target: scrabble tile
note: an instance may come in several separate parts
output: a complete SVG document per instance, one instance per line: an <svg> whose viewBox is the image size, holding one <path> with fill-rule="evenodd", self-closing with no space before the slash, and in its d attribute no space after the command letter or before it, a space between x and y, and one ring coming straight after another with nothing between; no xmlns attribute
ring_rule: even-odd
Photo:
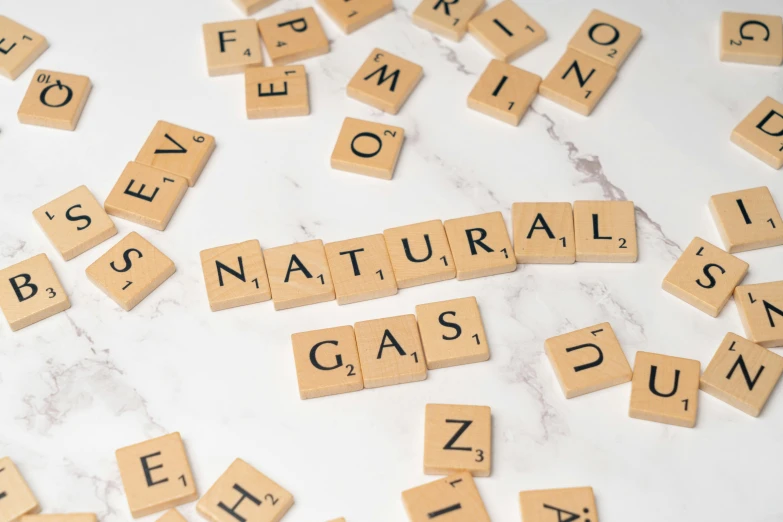
<svg viewBox="0 0 783 522"><path fill-rule="evenodd" d="M485 4L485 0L458 0L454 1L434 0L423 0L413 13L412 20L415 25L456 42L461 41L468 29L468 23L478 12L482 10Z"/></svg>
<svg viewBox="0 0 783 522"><path fill-rule="evenodd" d="M747 263L696 236L691 242L665 277L662 286L664 290L713 317L718 316L737 286L744 278L748 269Z"/></svg>
<svg viewBox="0 0 783 522"><path fill-rule="evenodd" d="M244 19L233 21L204 24L202 28L206 54L208 73L210 77L233 74L242 73L250 66L259 66L263 64L263 56L258 28L255 19Z"/></svg>
<svg viewBox="0 0 783 522"><path fill-rule="evenodd" d="M727 12L722 12L721 17L720 60L726 62L735 62L777 66L783 64L783 20L782 16Z"/></svg>
<svg viewBox="0 0 783 522"><path fill-rule="evenodd" d="M278 522L294 504L294 498L290 493L241 459L237 458L199 501L196 508L203 517L212 522L237 522L241 520L256 522Z"/></svg>
<svg viewBox="0 0 783 522"><path fill-rule="evenodd" d="M271 60L274 65L282 65L329 53L330 45L313 7L303 8L259 20L258 27L260 34Z"/></svg>
<svg viewBox="0 0 783 522"><path fill-rule="evenodd" d="M188 186L185 179L162 170L135 162L129 162L126 166L112 190L104 203L104 207L107 213L160 231L165 230L175 211L184 196Z"/></svg>
<svg viewBox="0 0 783 522"><path fill-rule="evenodd" d="M249 16L262 9L270 5L277 0L234 0L235 6L236 4L244 14Z"/></svg>
<svg viewBox="0 0 783 522"><path fill-rule="evenodd" d="M571 203L512 203L512 222L514 250L517 263L571 264L575 262L576 256L573 213Z"/></svg>
<svg viewBox="0 0 783 522"><path fill-rule="evenodd" d="M345 522L345 518L341 517L341 518L334 519L328 522Z"/></svg>
<svg viewBox="0 0 783 522"><path fill-rule="evenodd" d="M337 303L341 305L359 302L394 295L398 292L393 270L383 235L377 234L369 236L325 244L324 248L335 288Z"/></svg>
<svg viewBox="0 0 783 522"><path fill-rule="evenodd" d="M173 508L197 499L198 495L183 442L178 431L169 434L119 449L115 453L124 489L132 516L137 518Z"/></svg>
<svg viewBox="0 0 783 522"><path fill-rule="evenodd" d="M272 297L263 254L258 240L251 240L243 242L207 249L200 252L200 257L211 310L215 311L267 301Z"/></svg>
<svg viewBox="0 0 783 522"><path fill-rule="evenodd" d="M583 262L636 262L638 255L638 249L635 216L635 208L632 201L576 201L573 208L576 255L576 261Z"/></svg>
<svg viewBox="0 0 783 522"><path fill-rule="evenodd" d="M48 42L43 36L20 24L0 14L0 74L10 79L14 80L26 70L48 47Z"/></svg>
<svg viewBox="0 0 783 522"><path fill-rule="evenodd" d="M27 515L22 517L18 522L97 522L97 516L93 513L70 513L66 514L45 514Z"/></svg>
<svg viewBox="0 0 783 522"><path fill-rule="evenodd" d="M580 27L569 42L568 47L589 56L613 67L618 68L622 65L638 41L641 35L641 28L637 26L596 9L593 9L586 20Z"/></svg>
<svg viewBox="0 0 783 522"><path fill-rule="evenodd" d="M734 297L746 335L752 341L766 348L783 347L783 281L738 286L734 292Z"/></svg>
<svg viewBox="0 0 783 522"><path fill-rule="evenodd" d="M723 242L728 252L733 253L776 246L783 244L783 221L770 192L766 186L715 195L710 198L709 207Z"/></svg>
<svg viewBox="0 0 783 522"><path fill-rule="evenodd" d="M491 474L492 438L491 408L486 406L451 405L441 404L426 404L425 416L424 473L432 475L446 475L462 471L469 471L473 476L486 477Z"/></svg>
<svg viewBox="0 0 783 522"><path fill-rule="evenodd" d="M393 0L318 0L318 4L327 14L340 28L345 34L349 34L380 18L394 9Z"/></svg>
<svg viewBox="0 0 783 522"><path fill-rule="evenodd" d="M614 331L608 322L596 325L547 339L545 343L545 349L565 396L569 399L631 381L632 372Z"/></svg>
<svg viewBox="0 0 783 522"><path fill-rule="evenodd" d="M100 204L86 186L82 185L33 211L33 216L48 238L61 254L64 260L68 261L108 239L118 233L115 226Z"/></svg>
<svg viewBox="0 0 783 522"><path fill-rule="evenodd" d="M736 126L731 135L731 141L770 166L776 169L783 167L783 103L767 96L752 112Z"/></svg>
<svg viewBox="0 0 783 522"><path fill-rule="evenodd" d="M695 427L698 405L698 395L700 372L700 361L646 352L637 351L633 373L629 417L690 428Z"/></svg>
<svg viewBox="0 0 783 522"><path fill-rule="evenodd" d="M194 186L201 174L204 167L215 149L215 140L213 136L176 125L163 121L158 121L150 135L135 159L137 163L158 169L178 176L185 179L190 187Z"/></svg>
<svg viewBox="0 0 783 522"><path fill-rule="evenodd" d="M0 307L13 332L19 330L70 308L70 302L46 254L39 254L8 267L0 271Z"/></svg>
<svg viewBox="0 0 783 522"><path fill-rule="evenodd" d="M172 261L136 232L131 232L85 270L89 279L127 312L132 309L173 274L176 270Z"/></svg>
<svg viewBox="0 0 783 522"><path fill-rule="evenodd" d="M755 417L759 416L770 395L783 373L783 357L775 353L732 333L727 333L700 380L700 389L742 411Z"/></svg>
<svg viewBox="0 0 783 522"><path fill-rule="evenodd" d="M463 280L511 272L515 271L517 265L505 225L504 218L500 212L492 212L485 214L454 219L445 221L444 225L455 262L458 280Z"/></svg>
<svg viewBox="0 0 783 522"><path fill-rule="evenodd" d="M616 73L616 68L569 48L539 86L539 94L569 109L585 116L590 115L598 103L615 79Z"/></svg>
<svg viewBox="0 0 783 522"><path fill-rule="evenodd" d="M523 522L551 522L562 521L599 522L594 495L592 487L577 487L571 488L527 491L521 492L519 498Z"/></svg>
<svg viewBox="0 0 783 522"><path fill-rule="evenodd" d="M180 514L178 510L172 508L163 515L157 519L157 522L187 522L187 520Z"/></svg>
<svg viewBox="0 0 783 522"><path fill-rule="evenodd" d="M8 456L0 460L0 521L5 522L12 522L24 515L37 513L41 510L38 502L22 476L18 469Z"/></svg>
<svg viewBox="0 0 783 522"><path fill-rule="evenodd" d="M403 492L402 499L410 522L431 522L432 520L448 522L489 522L490 520L471 474L463 471L435 481Z"/></svg>
<svg viewBox="0 0 783 522"><path fill-rule="evenodd" d="M456 278L456 272L453 259L444 227L440 219L388 229L383 231L398 287L401 289Z"/></svg>
<svg viewBox="0 0 783 522"><path fill-rule="evenodd" d="M468 97L468 107L504 122L513 125L518 125L537 93L541 78L537 75L515 67L499 60L492 60L484 71Z"/></svg>
<svg viewBox="0 0 783 522"><path fill-rule="evenodd" d="M351 118L345 118L331 157L331 168L388 180L392 179L394 171L404 139L404 128Z"/></svg>
<svg viewBox="0 0 783 522"><path fill-rule="evenodd" d="M355 333L365 388L373 388L425 380L427 376L427 369L415 315L400 316L359 322L354 325Z"/></svg>
<svg viewBox="0 0 783 522"><path fill-rule="evenodd" d="M22 101L17 113L18 119L21 123L71 131L75 130L91 90L91 83L89 77L38 69L35 73Z"/></svg>
<svg viewBox="0 0 783 522"><path fill-rule="evenodd" d="M397 114L402 106L419 82L423 73L423 67L376 47L347 85L347 95L352 98L390 114Z"/></svg>
<svg viewBox="0 0 783 522"><path fill-rule="evenodd" d="M548 38L545 29L541 26L512 0L504 0L470 20L468 27L469 32L495 57L506 62L510 62L544 42Z"/></svg>
<svg viewBox="0 0 783 522"><path fill-rule="evenodd" d="M416 314L427 366L430 370L485 361L489 360L489 347L478 305L475 297L464 298L430 303L416 306Z"/></svg>
<svg viewBox="0 0 783 522"><path fill-rule="evenodd" d="M362 390L364 387L361 367L353 327L349 326L331 328L299 333L291 335L300 395L302 400Z"/></svg>
<svg viewBox="0 0 783 522"><path fill-rule="evenodd" d="M245 87L246 111L248 119L272 118L309 115L310 111L307 75L304 66L298 65L291 66L263 67L248 68L245 73Z"/></svg>
<svg viewBox="0 0 783 522"><path fill-rule="evenodd" d="M301 243L267 249L264 253L275 310L280 310L334 300L335 292L322 240L312 240Z"/></svg>

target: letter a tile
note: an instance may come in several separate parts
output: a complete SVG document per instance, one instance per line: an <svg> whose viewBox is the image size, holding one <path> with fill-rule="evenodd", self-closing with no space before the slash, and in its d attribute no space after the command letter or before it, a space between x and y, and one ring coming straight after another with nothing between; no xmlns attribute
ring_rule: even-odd
<svg viewBox="0 0 783 522"><path fill-rule="evenodd" d="M359 322L354 325L365 388L374 388L425 380L427 376L427 368L415 315L406 315L381 319Z"/></svg>
<svg viewBox="0 0 783 522"><path fill-rule="evenodd" d="M283 65L328 53L330 49L329 42L313 7L309 7L258 20L258 27L260 34L271 60L274 65Z"/></svg>
<svg viewBox="0 0 783 522"><path fill-rule="evenodd" d="M431 475L445 475L462 471L469 471L473 476L484 477L490 476L492 453L492 432L491 409L486 406L477 406L434 404L426 404L425 415L424 473Z"/></svg>
<svg viewBox="0 0 783 522"><path fill-rule="evenodd" d="M310 111L308 81L305 68L301 65L261 67L251 67L245 71L245 89L246 111L248 119L255 119L300 116L308 115Z"/></svg>
<svg viewBox="0 0 783 522"><path fill-rule="evenodd" d="M749 115L738 124L731 134L731 141L748 152L775 169L783 168L783 103L767 96Z"/></svg>
<svg viewBox="0 0 783 522"><path fill-rule="evenodd" d="M48 43L43 36L20 24L4 16L0 16L0 63L0 74L14 80L26 70L48 47Z"/></svg>
<svg viewBox="0 0 783 522"><path fill-rule="evenodd" d="M201 251L200 256L211 310L216 311L271 300L271 292L262 251L258 240L250 240L245 242L217 247Z"/></svg>
<svg viewBox="0 0 783 522"><path fill-rule="evenodd" d="M347 95L352 98L390 114L397 114L402 106L421 79L423 70L421 66L376 47L347 85Z"/></svg>
<svg viewBox="0 0 783 522"><path fill-rule="evenodd" d="M427 222L388 229L384 230L384 235L397 282L398 288L405 288L452 279L456 276L453 258L443 224L439 219Z"/></svg>
<svg viewBox="0 0 783 522"><path fill-rule="evenodd" d="M210 135L176 125L163 121L158 121L144 145L136 157L136 162L145 165L170 173L185 179L190 187L194 186L211 155L215 148L215 139Z"/></svg>
<svg viewBox="0 0 783 522"><path fill-rule="evenodd" d="M734 290L734 297L746 335L752 341L766 348L783 347L783 281L739 286Z"/></svg>
<svg viewBox="0 0 783 522"><path fill-rule="evenodd" d="M0 271L0 306L13 332L19 330L70 308L70 302L46 254L39 254Z"/></svg>
<svg viewBox="0 0 783 522"><path fill-rule="evenodd" d="M547 38L546 30L533 19L512 0L505 0L478 15L469 22L468 27L470 33L499 60L510 62L544 42Z"/></svg>
<svg viewBox="0 0 783 522"><path fill-rule="evenodd" d="M349 326L331 328L298 333L291 335L300 394L300 399L308 399L356 391L363 389L363 377L353 327Z"/></svg>
<svg viewBox="0 0 783 522"><path fill-rule="evenodd" d="M633 374L629 416L633 418L691 428L695 427L698 407L698 396L700 373L700 361L639 351L636 356Z"/></svg>
<svg viewBox="0 0 783 522"><path fill-rule="evenodd" d="M630 201L576 201L573 206L576 255L576 261L581 262L636 262L638 257L637 237L634 204Z"/></svg>
<svg viewBox="0 0 783 522"><path fill-rule="evenodd" d="M431 303L416 306L416 313L427 365L430 370L485 361L490 358L489 347L477 302L475 296Z"/></svg>
<svg viewBox="0 0 783 522"><path fill-rule="evenodd" d="M783 62L783 20L782 16L727 12L722 12L721 17L720 60L726 62L736 62L752 64L780 66Z"/></svg>
<svg viewBox="0 0 783 522"><path fill-rule="evenodd" d="M537 75L505 63L499 60L492 60L484 71L468 97L468 107L482 113L514 126L518 125L530 105L537 94L541 78Z"/></svg>
<svg viewBox="0 0 783 522"><path fill-rule="evenodd" d="M0 521L5 522L12 522L17 520L24 515L38 513L40 509L38 502L19 471L9 457L0 459Z"/></svg>
<svg viewBox="0 0 783 522"><path fill-rule="evenodd" d="M404 139L404 128L351 118L345 118L331 157L331 164L332 168L388 180L392 179L393 174Z"/></svg>
<svg viewBox="0 0 783 522"><path fill-rule="evenodd" d="M313 240L305 242L263 250L275 309L280 310L335 300L335 292L322 240Z"/></svg>
<svg viewBox="0 0 783 522"><path fill-rule="evenodd" d="M515 256L518 263L570 264L575 262L574 220L571 203L513 203L512 210L513 235Z"/></svg>
<svg viewBox="0 0 783 522"><path fill-rule="evenodd" d="M444 224L455 261L458 281L512 272L516 269L517 265L506 228L504 218L500 212L493 212L485 214L448 220Z"/></svg>
<svg viewBox="0 0 783 522"><path fill-rule="evenodd" d="M560 521L585 522L599 522L594 495L592 487L579 487L573 488L525 491L520 493L519 498L523 522L556 522Z"/></svg>
<svg viewBox="0 0 783 522"><path fill-rule="evenodd" d="M251 66L259 66L263 64L263 57L260 38L256 22L253 18L233 21L204 24L202 27L209 77L241 73Z"/></svg>
<svg viewBox="0 0 783 522"><path fill-rule="evenodd" d="M463 471L403 492L402 499L410 522L491 522L478 490L470 473Z"/></svg>
<svg viewBox="0 0 783 522"><path fill-rule="evenodd" d="M91 90L91 83L89 77L44 70L37 70L34 75L17 113L18 119L21 123L71 131L75 130Z"/></svg>
<svg viewBox="0 0 783 522"><path fill-rule="evenodd" d="M733 253L777 246L783 244L783 221L770 192L766 186L715 195L710 198L709 205L712 215L724 244L728 252Z"/></svg>
<svg viewBox="0 0 783 522"><path fill-rule="evenodd" d="M610 15L594 8L588 17L569 42L569 48L573 49L607 64L617 69L622 65L641 36L641 29L637 26Z"/></svg>
<svg viewBox="0 0 783 522"><path fill-rule="evenodd" d="M468 29L468 23L485 5L485 0L457 0L453 1L439 0L423 0L413 13L412 20L415 25L456 42L461 41Z"/></svg>

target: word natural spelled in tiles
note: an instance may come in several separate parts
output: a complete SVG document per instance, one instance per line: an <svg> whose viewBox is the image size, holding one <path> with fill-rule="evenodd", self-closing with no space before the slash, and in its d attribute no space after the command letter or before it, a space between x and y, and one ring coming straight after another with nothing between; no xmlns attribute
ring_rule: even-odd
<svg viewBox="0 0 783 522"><path fill-rule="evenodd" d="M21 123L71 131L75 130L91 91L91 83L89 77L46 70L37 70L27 90L17 113L18 119Z"/></svg>
<svg viewBox="0 0 783 522"><path fill-rule="evenodd" d="M402 106L421 79L423 70L421 66L378 48L374 48L347 86L347 92L348 96L390 114L397 114Z"/></svg>
<svg viewBox="0 0 783 522"><path fill-rule="evenodd" d="M383 234L377 234L370 236L329 243L324 246L335 290L337 303L341 305L395 295L397 291L397 287Z"/></svg>
<svg viewBox="0 0 783 522"><path fill-rule="evenodd" d="M783 166L783 103L767 96L751 113L736 126L731 135L731 141L770 166L780 170Z"/></svg>
<svg viewBox="0 0 783 522"><path fill-rule="evenodd" d="M462 298L425 304L416 306L416 314L428 369L430 370L486 361L490 358L489 348L476 297Z"/></svg>
<svg viewBox="0 0 783 522"><path fill-rule="evenodd" d="M48 47L48 42L43 36L28 28L0 14L0 74L10 79L14 80L26 70Z"/></svg>
<svg viewBox="0 0 783 522"><path fill-rule="evenodd" d="M458 0L454 1L438 0L423 0L413 13L412 20L414 24L441 36L457 42L463 38L468 29L468 23L485 6L485 0Z"/></svg>
<svg viewBox="0 0 783 522"><path fill-rule="evenodd" d="M641 28L601 11L594 9L569 42L568 47L603 62L613 67L618 68L623 64L641 36Z"/></svg>
<svg viewBox="0 0 783 522"><path fill-rule="evenodd" d="M213 136L163 121L158 121L137 156L135 162L144 165L172 174L184 179L190 188L195 185L215 148L215 140Z"/></svg>
<svg viewBox="0 0 783 522"><path fill-rule="evenodd" d="M46 254L39 254L28 259L15 264L0 271L0 307L13 332L19 330L70 308L70 302Z"/></svg>
<svg viewBox="0 0 783 522"><path fill-rule="evenodd" d="M217 76L240 73L244 72L250 66L259 66L263 64L263 57L258 29L255 20L248 19L234 21L203 24L203 35L209 76Z"/></svg>
<svg viewBox="0 0 783 522"><path fill-rule="evenodd" d="M0 520L6 522L12 522L25 515L38 513L40 509L38 502L21 474L16 466L10 458L6 457L0 460Z"/></svg>
<svg viewBox="0 0 783 522"><path fill-rule="evenodd" d="M270 5L277 0L233 0L235 5L242 11L242 13L248 16L253 14L258 11Z"/></svg>
<svg viewBox="0 0 783 522"><path fill-rule="evenodd" d="M329 42L313 7L309 7L258 20L258 29L273 65L283 65L328 53L330 49Z"/></svg>
<svg viewBox="0 0 783 522"><path fill-rule="evenodd" d="M638 255L637 237L634 204L630 201L576 201L573 206L576 255L576 260L580 262L636 262Z"/></svg>
<svg viewBox="0 0 783 522"><path fill-rule="evenodd" d="M310 111L308 82L305 68L300 64L290 66L252 67L245 70L245 86L246 114L249 119L255 119L300 116L308 115Z"/></svg>
<svg viewBox="0 0 783 522"><path fill-rule="evenodd" d="M494 56L498 59L506 62L510 62L544 42L547 38L547 34L544 28L533 19L512 0L503 0L503 1L471 19L468 25L469 32Z"/></svg>
<svg viewBox="0 0 783 522"><path fill-rule="evenodd" d="M492 60L484 71L468 97L468 107L472 109L512 125L518 125L537 93L541 79L538 75L529 72L515 67L500 60Z"/></svg>
<svg viewBox="0 0 783 522"><path fill-rule="evenodd" d="M519 498L523 522L553 522L557 521L588 522L599 522L593 490L590 486L573 488L542 490L524 491L520 493Z"/></svg>
<svg viewBox="0 0 783 522"><path fill-rule="evenodd" d="M478 490L470 473L464 471L402 492L402 499L410 522L440 522L441 520L451 522L489 522L490 520Z"/></svg>
<svg viewBox="0 0 783 522"><path fill-rule="evenodd" d="M345 34L349 34L380 18L394 9L392 0L318 0L318 4L325 10L327 14L340 28Z"/></svg>
<svg viewBox="0 0 783 522"><path fill-rule="evenodd" d="M512 208L512 224L514 247L514 251L517 263L524 264L529 263L570 264L575 262L576 254L573 211L571 203L513 203Z"/></svg>
<svg viewBox="0 0 783 522"><path fill-rule="evenodd" d="M351 118L345 118L335 146L331 156L331 164L332 168L387 180L392 178L404 139L404 128Z"/></svg>
<svg viewBox="0 0 783 522"><path fill-rule="evenodd" d="M491 408L485 406L476 406L433 404L427 404L425 411L424 456L424 473L432 475L445 475L466 470L474 476L485 477L491 474L492 438Z"/></svg>
<svg viewBox="0 0 783 522"><path fill-rule="evenodd" d="M734 292L734 297L746 335L752 341L766 348L771 348L783 346L783 281L738 286Z"/></svg>
<svg viewBox="0 0 783 522"><path fill-rule="evenodd" d="M239 306L247 305L270 300L272 296L265 265L264 257L258 240L250 240L244 242L207 249L200 252L200 257L211 311L217 311Z"/></svg>
<svg viewBox="0 0 783 522"><path fill-rule="evenodd" d="M710 198L709 207L723 242L728 252L733 253L776 246L783 244L783 220L768 188L764 186L750 189L714 195Z"/></svg>
<svg viewBox="0 0 783 522"><path fill-rule="evenodd" d="M698 395L700 375L700 361L640 351L636 355L633 373L629 415L633 418L691 428L695 426L698 406Z"/></svg>
<svg viewBox="0 0 783 522"><path fill-rule="evenodd" d="M444 225L455 262L458 281L511 272L516 270L517 265L506 228L503 216L499 211L485 214L454 219L445 221Z"/></svg>
<svg viewBox="0 0 783 522"><path fill-rule="evenodd" d="M306 242L266 249L264 252L271 291L275 310L280 310L328 301L335 300L335 291L322 240L312 240Z"/></svg>
<svg viewBox="0 0 783 522"><path fill-rule="evenodd" d="M721 13L720 57L721 61L765 65L780 66L783 62L783 17L776 15L765 15L729 12Z"/></svg>

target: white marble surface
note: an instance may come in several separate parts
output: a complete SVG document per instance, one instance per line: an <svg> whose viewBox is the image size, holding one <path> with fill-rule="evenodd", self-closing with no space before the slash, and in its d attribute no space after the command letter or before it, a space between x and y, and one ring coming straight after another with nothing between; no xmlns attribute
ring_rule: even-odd
<svg viewBox="0 0 783 522"><path fill-rule="evenodd" d="M241 456L292 492L297 500L285 522L314 521L344 516L350 521L404 521L400 491L435 479L422 474L423 414L427 401L489 405L494 413L494 473L477 483L493 521L519 521L518 492L525 489L593 485L602 521L782 521L780 466L783 461L783 390L777 389L760 419L752 418L702 393L697 426L692 431L628 418L629 383L566 402L542 349L546 337L610 320L630 361L639 349L699 359L705 367L726 331L743 332L733 301L715 320L661 291L661 280L683 247L696 235L720 244L706 201L714 193L766 185L783 206L782 176L729 142L730 130L766 95L783 98L783 68L719 63L717 41L719 13L724 9L781 14L780 0L714 1L527 1L520 4L548 30L549 40L514 64L545 76L592 6L641 25L644 35L596 112L586 119L539 97L517 129L466 109L466 96L491 56L470 36L454 45L415 27L409 19L417 0L397 0L394 13L347 37L318 10L332 43L332 53L305 62L310 78L312 115L302 118L246 121L242 76L207 78L200 24L241 18L230 0L136 0L132 2L4 0L1 12L45 34L52 47L14 83L0 78L0 267L47 252L72 300L71 310L16 333L0 324L0 455L10 455L22 469L46 512L94 511L106 522L130 519L114 458L115 448L177 430L183 434L200 492L204 492L235 457ZM380 232L387 227L499 210L509 219L512 201L632 199L638 207L639 263L626 265L521 266L512 274L463 282L451 281L404 290L390 298L341 307L333 302L276 313L268 303L210 313L197 252L205 248L257 237L265 248L315 238L331 241ZM491 348L490 362L430 372L427 381L310 401L299 401L289 337L294 332L413 312L416 304L470 295L479 299ZM32 219L32 209L83 183L102 201L159 118L214 134L218 147L196 187L191 189L163 234L118 219L119 236L65 264ZM124 312L86 278L84 268L132 229L141 232L175 261L178 273L131 312ZM393 182L385 182L329 169L329 155L345 115L404 126L407 137ZM36 66L89 75L95 86L76 133L19 125L15 113ZM424 78L398 116L388 116L346 97L344 86L374 45L412 59L424 66ZM781 280L781 247L740 254L751 265L747 283ZM281 0L255 17L312 5L310 0ZM181 510L191 520L198 519L192 503Z"/></svg>

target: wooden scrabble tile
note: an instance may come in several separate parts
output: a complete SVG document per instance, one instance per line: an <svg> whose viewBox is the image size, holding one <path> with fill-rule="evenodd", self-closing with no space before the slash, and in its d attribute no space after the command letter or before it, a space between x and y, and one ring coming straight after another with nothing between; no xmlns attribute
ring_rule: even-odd
<svg viewBox="0 0 783 522"><path fill-rule="evenodd" d="M729 12L722 12L721 17L720 60L726 62L735 62L777 66L783 64L783 17L779 16Z"/></svg>
<svg viewBox="0 0 783 522"><path fill-rule="evenodd" d="M548 38L545 29L541 26L512 0L505 0L469 20L468 31L489 51L497 58L506 62L510 62L544 42Z"/></svg>
<svg viewBox="0 0 783 522"><path fill-rule="evenodd" d="M698 407L698 395L700 372L700 361L647 352L637 351L633 373L629 417L690 428L695 427Z"/></svg>
<svg viewBox="0 0 783 522"><path fill-rule="evenodd" d="M0 74L10 79L14 80L28 68L48 47L48 42L43 36L20 24L0 14Z"/></svg>
<svg viewBox="0 0 783 522"><path fill-rule="evenodd" d="M312 240L301 243L267 249L264 252L275 311L328 301L335 300L335 292L322 240Z"/></svg>
<svg viewBox="0 0 783 522"><path fill-rule="evenodd" d="M457 276L453 259L444 227L439 219L426 222L387 229L383 232L394 271L397 284L400 289L451 279Z"/></svg>
<svg viewBox="0 0 783 522"><path fill-rule="evenodd" d="M345 118L331 157L331 168L361 174L388 180L392 179L394 171L404 138L404 128L351 118Z"/></svg>
<svg viewBox="0 0 783 522"><path fill-rule="evenodd" d="M278 522L294 504L294 498L290 493L241 459L237 458L199 501L196 508L203 517L212 522L237 522L243 520L255 522Z"/></svg>
<svg viewBox="0 0 783 522"><path fill-rule="evenodd" d="M13 332L19 330L70 308L70 302L46 254L39 254L8 267L0 271L0 306Z"/></svg>
<svg viewBox="0 0 783 522"><path fill-rule="evenodd" d="M746 335L752 341L766 348L770 348L783 346L783 281L738 286L734 292L734 297Z"/></svg>
<svg viewBox="0 0 783 522"><path fill-rule="evenodd" d="M428 370L436 369L485 361L489 360L489 346L477 302L475 297L462 298L419 305L416 306L416 314Z"/></svg>
<svg viewBox="0 0 783 522"><path fill-rule="evenodd" d="M468 97L468 107L504 122L517 126L530 105L537 94L541 78L537 75L518 68L499 60L492 60L484 71Z"/></svg>
<svg viewBox="0 0 783 522"><path fill-rule="evenodd" d="M130 311L176 271L174 263L155 247L136 232L131 232L85 270L88 278L126 311Z"/></svg>
<svg viewBox="0 0 783 522"><path fill-rule="evenodd" d="M117 231L115 226L100 204L85 185L83 185L33 211L34 218L66 262L115 235Z"/></svg>
<svg viewBox="0 0 783 522"><path fill-rule="evenodd" d="M547 339L545 343L545 349L565 396L569 399L631 381L632 374L631 369L611 325L607 322Z"/></svg>
<svg viewBox="0 0 783 522"><path fill-rule="evenodd" d="M570 264L575 262L576 256L573 213L571 203L512 203L512 222L514 250L517 263L523 263Z"/></svg>
<svg viewBox="0 0 783 522"><path fill-rule="evenodd" d="M75 130L91 90L91 83L89 77L38 69L35 73L22 101L17 113L18 119L21 123L71 131Z"/></svg>
<svg viewBox="0 0 783 522"><path fill-rule="evenodd" d="M198 495L183 442L178 431L169 434L119 449L115 453L124 489L132 516L137 518L173 508L197 499Z"/></svg>
<svg viewBox="0 0 783 522"><path fill-rule="evenodd" d="M625 21L596 9L593 9L587 18L574 35L568 44L569 48L573 49L605 63L619 69L638 41L641 35L641 28Z"/></svg>
<svg viewBox="0 0 783 522"><path fill-rule="evenodd" d="M340 28L345 34L349 34L380 18L394 9L393 0L318 0L318 4L327 14Z"/></svg>
<svg viewBox="0 0 783 522"><path fill-rule="evenodd" d="M728 252L733 253L776 246L783 244L783 221L770 192L766 186L715 195L710 198L709 207L723 242Z"/></svg>
<svg viewBox="0 0 783 522"><path fill-rule="evenodd" d="M361 367L353 327L349 326L331 328L299 333L291 335L300 395L302 400L362 390L364 387Z"/></svg>
<svg viewBox="0 0 783 522"><path fill-rule="evenodd" d="M69 513L67 514L43 514L27 515L20 518L18 522L97 522L97 515L93 513Z"/></svg>
<svg viewBox="0 0 783 522"><path fill-rule="evenodd" d="M158 121L136 158L135 162L173 174L185 179L190 187L194 186L207 162L215 149L215 140L213 136L176 125L163 121Z"/></svg>
<svg viewBox="0 0 783 522"><path fill-rule="evenodd" d="M260 34L271 60L274 65L282 65L329 53L330 45L313 7L303 8L259 20L258 27Z"/></svg>
<svg viewBox="0 0 783 522"><path fill-rule="evenodd" d="M479 215L447 220L444 225L455 262L458 281L516 271L517 264L515 260L503 217L499 211Z"/></svg>
<svg viewBox="0 0 783 522"><path fill-rule="evenodd" d="M325 244L324 248L335 288L336 298L339 305L354 303L393 295L397 294L397 286L383 234L376 234L369 236Z"/></svg>
<svg viewBox="0 0 783 522"><path fill-rule="evenodd" d="M207 249L200 252L200 257L211 310L216 311L270 300L272 297L263 254L258 240L251 240L243 242Z"/></svg>
<svg viewBox="0 0 783 522"><path fill-rule="evenodd" d="M341 517L341 518L334 519L328 522L345 522L345 518Z"/></svg>
<svg viewBox="0 0 783 522"><path fill-rule="evenodd" d="M263 56L258 28L255 19L244 19L233 21L204 24L202 28L206 54L208 73L210 77L233 74L242 73L250 66L259 66L263 64Z"/></svg>
<svg viewBox="0 0 783 522"><path fill-rule="evenodd" d="M490 520L471 474L463 471L403 492L402 499L410 522L428 522L434 521L463 522L489 522Z"/></svg>
<svg viewBox="0 0 783 522"><path fill-rule="evenodd" d="M731 135L731 141L770 166L776 169L783 167L783 103L767 96L752 112L736 126Z"/></svg>
<svg viewBox="0 0 783 522"><path fill-rule="evenodd" d="M178 510L174 508L168 511L163 515L157 519L157 522L187 522L187 520L180 514Z"/></svg>
<svg viewBox="0 0 783 522"><path fill-rule="evenodd" d="M636 262L638 255L637 235L635 217L635 208L632 201L576 201L573 208L576 255L576 261L583 262Z"/></svg>
<svg viewBox="0 0 783 522"><path fill-rule="evenodd" d="M37 513L41 510L38 502L18 469L9 457L0 459L0 521L5 522L12 522L27 514Z"/></svg>
<svg viewBox="0 0 783 522"><path fill-rule="evenodd" d="M458 42L463 38L468 29L468 23L485 6L485 0L458 0L454 1L434 0L423 0L415 10L412 16L413 24L453 41Z"/></svg>
<svg viewBox="0 0 783 522"><path fill-rule="evenodd" d="M473 476L486 477L491 474L492 445L492 431L491 408L486 406L449 405L443 404L426 404L425 416L424 473L432 475L446 475L462 471L469 471Z"/></svg>
<svg viewBox="0 0 783 522"><path fill-rule="evenodd" d="M175 211L184 196L188 186L185 179L162 170L135 162L129 162L126 166L112 190L104 203L104 207L107 213L160 231L165 230Z"/></svg>
<svg viewBox="0 0 783 522"><path fill-rule="evenodd" d="M700 389L754 417L759 416L770 395L783 373L783 358L775 353L732 333L727 333L700 380Z"/></svg>
<svg viewBox="0 0 783 522"><path fill-rule="evenodd" d="M615 68L600 61L569 48L539 86L539 94L565 107L585 116L590 115L598 103L615 79L616 73Z"/></svg>
<svg viewBox="0 0 783 522"><path fill-rule="evenodd" d="M354 325L355 333L365 388L374 388L425 380L427 376L426 360L423 351L415 315L400 316L359 322Z"/></svg>
<svg viewBox="0 0 783 522"><path fill-rule="evenodd" d="M252 119L284 117L309 115L310 111L307 76L304 66L298 65L293 66L255 67L247 69L245 73L245 93L247 118Z"/></svg>
<svg viewBox="0 0 783 522"><path fill-rule="evenodd" d="M521 492L519 498L523 522L549 522L562 521L599 522L593 490L590 486L571 488L527 491Z"/></svg>
<svg viewBox="0 0 783 522"><path fill-rule="evenodd" d="M253 14L258 11L270 5L277 0L234 0L235 5L237 5L243 13L248 16Z"/></svg>
<svg viewBox="0 0 783 522"><path fill-rule="evenodd" d="M423 67L376 47L347 85L347 92L348 96L390 114L397 114L422 77Z"/></svg>

